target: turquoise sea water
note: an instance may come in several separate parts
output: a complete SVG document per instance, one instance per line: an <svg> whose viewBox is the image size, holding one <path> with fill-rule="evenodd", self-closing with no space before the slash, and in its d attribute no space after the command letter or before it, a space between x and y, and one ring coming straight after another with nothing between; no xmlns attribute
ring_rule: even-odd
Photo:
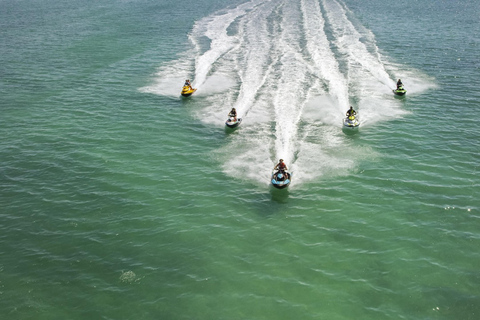
<svg viewBox="0 0 480 320"><path fill-rule="evenodd" d="M480 237L479 128L475 115L480 97L480 3L476 1L428 1L281 0L168 2L151 0L125 1L63 1L1 0L0 9L0 313L2 319L454 319L478 319L480 314ZM270 171L280 156L286 160L294 178L288 190L274 190L269 185ZM357 133L343 132L340 123L349 104L359 111L361 126ZM224 121L233 106L245 120L236 131L225 130ZM184 79L191 78L198 93L185 100L179 95ZM408 91L404 98L395 98L391 91L399 77Z"/></svg>

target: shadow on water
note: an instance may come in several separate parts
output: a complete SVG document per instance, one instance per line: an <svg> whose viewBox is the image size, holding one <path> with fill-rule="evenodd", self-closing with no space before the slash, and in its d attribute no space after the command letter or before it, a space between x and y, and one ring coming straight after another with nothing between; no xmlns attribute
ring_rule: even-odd
<svg viewBox="0 0 480 320"><path fill-rule="evenodd" d="M235 128L228 127L226 124L224 127L225 133L227 135L232 134L239 128L237 127L233 127Z"/></svg>
<svg viewBox="0 0 480 320"><path fill-rule="evenodd" d="M289 202L289 189L287 188L282 189L278 189L272 186L270 186L270 190L271 200L277 203L281 204L285 204Z"/></svg>
<svg viewBox="0 0 480 320"><path fill-rule="evenodd" d="M285 214L289 207L287 204L290 202L288 188L284 189L277 189L270 185L269 191L261 194L259 199L255 202L254 209L258 216L264 218L270 218Z"/></svg>
<svg viewBox="0 0 480 320"><path fill-rule="evenodd" d="M402 100L406 98L406 94L402 95L399 95L395 94L393 95L395 99Z"/></svg>
<svg viewBox="0 0 480 320"><path fill-rule="evenodd" d="M343 133L348 136L352 136L357 134L359 132L359 128L348 128L344 126L342 128Z"/></svg>

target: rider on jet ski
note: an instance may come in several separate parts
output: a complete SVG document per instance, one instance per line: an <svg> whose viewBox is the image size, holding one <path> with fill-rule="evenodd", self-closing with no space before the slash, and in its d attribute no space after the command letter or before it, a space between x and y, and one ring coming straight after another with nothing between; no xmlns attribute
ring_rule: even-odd
<svg viewBox="0 0 480 320"><path fill-rule="evenodd" d="M353 115L354 116L356 115L356 111L354 110L352 106L350 106L350 109L346 112L346 116L349 117Z"/></svg>
<svg viewBox="0 0 480 320"><path fill-rule="evenodd" d="M233 117L233 121L237 121L237 113L235 108L232 108L232 109L228 115L229 117Z"/></svg>
<svg viewBox="0 0 480 320"><path fill-rule="evenodd" d="M288 171L288 169L283 159L280 159L278 164L274 167L274 170L277 170L281 172L285 172L287 169Z"/></svg>
<svg viewBox="0 0 480 320"><path fill-rule="evenodd" d="M184 86L188 86L192 91L193 89L193 88L189 79L188 79L186 81L185 79L185 83Z"/></svg>
<svg viewBox="0 0 480 320"><path fill-rule="evenodd" d="M403 87L403 83L402 83L401 79L398 79L397 84L397 89L401 89L399 88Z"/></svg>

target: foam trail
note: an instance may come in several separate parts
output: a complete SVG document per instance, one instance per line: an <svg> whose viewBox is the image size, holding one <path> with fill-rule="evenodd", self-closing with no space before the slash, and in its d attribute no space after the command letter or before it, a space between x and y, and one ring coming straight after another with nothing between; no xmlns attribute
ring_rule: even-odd
<svg viewBox="0 0 480 320"><path fill-rule="evenodd" d="M275 130L276 132L276 159L280 158L284 158L285 162L290 163L294 160L295 144L295 140L297 136L298 122L300 120L301 112L305 103L305 99L308 88L307 76L308 68L301 54L302 49L299 45L302 33L298 23L302 19L296 2L286 1L283 5L281 28L279 39L275 44L281 56L277 73L277 78L279 79L274 102L276 122Z"/></svg>
<svg viewBox="0 0 480 320"><path fill-rule="evenodd" d="M390 78L379 58L378 54L372 54L361 40L364 36L357 31L357 27L348 19L346 7L335 0L323 1L323 5L325 8L331 25L336 38L336 43L343 54L347 55L350 65L357 64L362 67L364 71L368 72L381 83L388 87L394 87L395 83Z"/></svg>
<svg viewBox="0 0 480 320"><path fill-rule="evenodd" d="M328 83L329 93L336 100L337 108L341 115L348 105L348 95L347 84L344 75L340 72L338 63L332 51L324 29L325 23L318 1L312 0L304 0L301 2L304 19L304 28L307 41L307 48L319 77L325 79Z"/></svg>
<svg viewBox="0 0 480 320"><path fill-rule="evenodd" d="M256 95L265 82L268 74L268 68L267 64L271 56L269 55L271 48L267 22L268 17L271 15L275 4L271 2L267 2L249 14L248 20L241 26L244 33L244 39L240 48L245 52L245 55L239 58L239 77L241 81L240 93L234 106L237 110L240 117L248 112L254 103Z"/></svg>
<svg viewBox="0 0 480 320"><path fill-rule="evenodd" d="M195 24L194 29L191 35L190 39L196 46L198 52L201 52L201 42L200 38L205 37L210 38L210 49L196 58L196 67L195 78L193 84L200 89L204 83L214 63L223 55L233 48L238 40L237 36L229 36L227 30L231 24L238 18L244 15L247 11L252 9L258 2L252 1L243 4L222 14L211 16L204 19Z"/></svg>
<svg viewBox="0 0 480 320"><path fill-rule="evenodd" d="M155 75L156 77L153 84L139 89L142 92L155 94L177 99L180 95L181 90L185 79L185 74L189 74L191 69L193 68L193 62L189 57L195 54L193 50L189 50L188 52L182 54L181 58L165 65L161 66Z"/></svg>
<svg viewBox="0 0 480 320"><path fill-rule="evenodd" d="M363 129L376 122L401 116L404 112L401 101L394 98L390 88L396 84L388 74L399 74L386 69L407 70L404 66L384 63L376 45L374 35L359 23L341 0L255 0L218 12L197 22L189 36L194 46L190 53L161 67L156 84L141 90L166 95L179 96L178 83L183 83L184 75L195 72L194 85L199 88L199 94L189 101L196 106L191 110L200 121L223 129L227 113L233 105L245 121L236 131L226 134L224 144L212 155L226 174L240 180L261 185L268 183L272 167L280 157L284 159L294 175L292 186L323 176L347 174L357 161L373 156L375 151L357 146L342 133L341 120L350 103L359 111ZM427 82L412 71L407 74L410 81ZM175 88L164 79L175 80ZM345 147L349 148L348 154L343 151Z"/></svg>
<svg viewBox="0 0 480 320"><path fill-rule="evenodd" d="M350 89L350 98L353 102L354 106L359 112L360 120L363 127L367 126L379 121L397 117L406 113L402 108L401 104L393 99L386 99L387 95L391 98L392 95L391 88L395 87L395 82L390 78L385 65L382 61L378 51L373 34L370 31L359 24L355 25L349 18L352 14L344 4L334 0L322 0L322 6L332 34L335 47L338 48L338 59L344 63L346 69L343 71L347 76L348 85ZM359 30L363 30L362 34Z"/></svg>

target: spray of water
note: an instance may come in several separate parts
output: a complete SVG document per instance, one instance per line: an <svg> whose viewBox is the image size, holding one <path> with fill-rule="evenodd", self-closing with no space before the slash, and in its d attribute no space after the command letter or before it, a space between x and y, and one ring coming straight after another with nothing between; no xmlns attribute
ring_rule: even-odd
<svg viewBox="0 0 480 320"><path fill-rule="evenodd" d="M194 46L188 54L193 58L174 61L158 70L158 82L142 91L178 97L178 83L183 83L185 73L194 73L194 83L203 104L194 113L203 122L223 127L228 111L235 106L240 117L244 118L242 125L215 154L225 173L236 178L261 184L268 183L271 168L282 157L295 175L291 186L309 180L315 180L326 174L343 174L359 160L372 154L372 150L349 144L340 130L345 111L352 105L359 111L363 127L401 116L406 113L400 101L393 98L391 90L395 85L396 77L407 78L419 88L432 86L431 79L414 70L401 72L405 67L386 62L388 58L380 55L373 33L358 22L353 14L341 0L254 0L217 13L196 22L189 37ZM175 94L172 84L175 81Z"/></svg>

